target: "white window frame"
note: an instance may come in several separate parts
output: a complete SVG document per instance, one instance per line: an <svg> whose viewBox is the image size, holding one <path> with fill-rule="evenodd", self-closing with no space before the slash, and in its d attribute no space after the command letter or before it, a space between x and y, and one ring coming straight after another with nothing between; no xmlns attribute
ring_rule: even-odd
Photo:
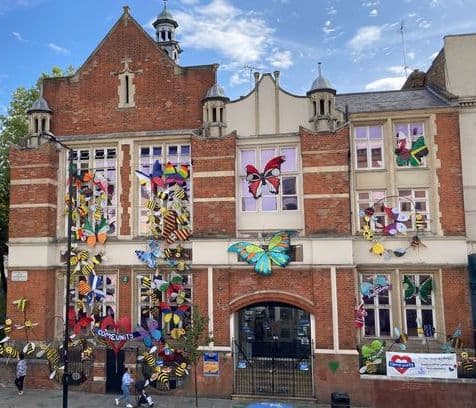
<svg viewBox="0 0 476 408"><path fill-rule="evenodd" d="M397 126L407 126L405 137L407 141L406 147L410 149L413 141L417 139L413 137L412 132L412 125L421 125L423 133L417 137L423 136L427 143L425 125L424 121L414 120L416 121L403 121L395 122L393 125L394 133L393 131L394 138L393 145L396 149L396 144L398 137L397 132ZM411 168L411 169L426 168L428 167L428 162L427 160L428 156L424 156L422 159L422 164L419 166L411 166L410 164L404 165L398 165L395 158L395 165L396 169L400 169Z"/></svg>
<svg viewBox="0 0 476 408"><path fill-rule="evenodd" d="M361 330L362 337L369 338L382 337L387 338L392 337L393 333L392 330L394 326L393 313L393 307L392 296L394 296L393 291L393 285L392 289L388 290L389 304L379 304L379 296L375 296L372 298L373 304L364 303L364 307L366 311L373 310L374 314L375 334L371 335L366 335L365 330L366 326L365 321L366 318L364 316L364 325ZM381 330L380 325L380 319L379 310L389 310L389 314L390 336L382 336L380 333ZM360 292L360 287L363 281L364 276L373 276L373 282L377 276L385 276L390 284L391 283L392 273L390 272L359 272L359 294ZM362 298L364 297L360 294Z"/></svg>
<svg viewBox="0 0 476 408"><path fill-rule="evenodd" d="M187 192L189 199L188 211L191 213L192 209L192 188L191 143L187 142L169 142L165 143L157 143L143 144L138 146L137 153L138 170L142 171L147 174L151 174L153 165L157 159L164 166L168 161L175 165L180 164L185 164L189 165L190 176L187 182ZM149 212L145 207L145 203L147 199L142 196L142 186L138 187L137 198L138 208L136 212L137 220L137 231L139 236L146 236L147 233L145 221L141 221L146 218ZM161 148L161 155L153 155L153 148ZM177 155L170 154L170 149L177 146ZM143 149L149 148L149 156L142 155ZM188 154L182 154L183 147L188 147ZM191 224L193 218L190 216L190 228L194 228Z"/></svg>
<svg viewBox="0 0 476 408"><path fill-rule="evenodd" d="M376 202L381 202L382 205L387 203L383 200L386 196L386 190L358 190L356 193L357 206L359 218L357 223L358 227L358 232L361 232L363 230L364 222L363 217L360 216L360 211L366 208L372 208L376 210L374 206ZM378 232L378 229L376 229L376 219L382 217L385 226L387 222L387 218L384 211L376 211L373 216L370 220L370 230ZM368 194L368 199L361 198L361 194ZM379 198L377 198L377 194L381 193L383 195ZM361 204L363 204L363 208L361 208Z"/></svg>
<svg viewBox="0 0 476 408"><path fill-rule="evenodd" d="M299 198L299 173L300 167L298 145L283 144L279 145L240 146L238 152L239 174L239 210L241 214L259 213L266 214L283 214L299 212L301 210ZM295 161L296 167L292 170L286 170L285 162L281 165L280 185L278 194L266 194L263 190L263 194L259 199L254 199L248 189L248 183L246 179L246 165L252 164L261 172L266 164L261 162L261 152L264 150L274 150L273 158L282 155L286 156L285 149L293 149L295 152ZM284 179L295 178L295 194L284 194ZM283 200L287 197L296 197L296 209L285 209L283 205ZM263 199L268 199L272 198L276 200L276 210L263 210ZM253 151L255 159L252 163L244 162L242 158L242 152ZM244 204L245 199L252 200L256 205L255 210L246 210Z"/></svg>
<svg viewBox="0 0 476 408"><path fill-rule="evenodd" d="M420 230L423 231L430 231L431 228L429 190L426 188L398 188L398 207L401 212L405 212L410 214L409 221L405 223L409 231L416 231L416 221L415 217L417 213L423 215L426 219L426 227ZM424 211L417 210L418 203L425 203L426 210ZM403 208L410 203L414 207L410 211ZM405 191L410 191L410 196L400 196ZM425 197L418 196L422 193L425 193ZM412 201L410 201L402 197L407 197Z"/></svg>
<svg viewBox="0 0 476 408"><path fill-rule="evenodd" d="M384 137L383 126L379 124L371 125L354 126L353 130L354 152L355 160L354 162L356 170L366 170L385 169L385 164ZM359 167L358 156L358 143L366 143L366 151L367 167ZM375 147L380 147L381 153L381 165L374 166L372 158L372 149ZM370 140L370 128L380 128L380 139ZM357 129L365 129L366 138L358 139L357 136Z"/></svg>
<svg viewBox="0 0 476 408"><path fill-rule="evenodd" d="M88 170L94 174L95 171L102 171L106 170L106 175L112 170L115 174L114 179L107 178L114 187L114 194L110 204L105 212L107 216L108 224L115 223L115 227L113 232L108 231L107 236L117 236L119 227L117 218L118 214L118 197L119 193L118 188L118 148L115 146L104 146L99 147L76 147L72 149L73 157L73 162L77 167L77 171ZM105 153L104 159L96 159L97 152L103 150ZM88 215L92 225L96 225L93 214ZM67 213L65 216L65 235L67 235ZM66 174L68 174L69 161L66 156ZM95 188L92 181L86 183L94 190ZM114 152L114 157L109 159L108 156ZM73 227L79 227L79 220ZM75 192L77 201L78 196L76 188ZM88 154L86 159L86 152Z"/></svg>
<svg viewBox="0 0 476 408"><path fill-rule="evenodd" d="M434 330L433 338L437 337L438 328L436 308L435 301L435 291L434 287L435 277L433 273L427 272L407 272L409 273L401 272L401 279L400 288L402 295L402 314L403 325L406 333L408 333L408 328L406 314L406 310L416 310L417 318L419 318L423 328L422 310L432 310L432 322ZM429 305L422 304L420 297L417 294L415 297L415 305L409 304L406 303L403 286L403 280L404 276L415 276L415 283L418 287L423 281L420 277L425 276L431 278L433 281L433 288L431 292L431 304ZM416 338L424 336L410 336L408 337Z"/></svg>

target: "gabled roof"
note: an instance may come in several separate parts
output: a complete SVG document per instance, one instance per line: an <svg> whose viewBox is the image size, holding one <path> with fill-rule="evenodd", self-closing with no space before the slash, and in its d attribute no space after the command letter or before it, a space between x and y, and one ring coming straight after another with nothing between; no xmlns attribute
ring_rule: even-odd
<svg viewBox="0 0 476 408"><path fill-rule="evenodd" d="M433 92L427 88L419 89L387 91L359 93L341 94L336 95L336 105L340 110L345 111L347 105L349 113L380 112L385 111L397 111L423 109L427 108L446 107L451 106L450 102L438 96Z"/></svg>

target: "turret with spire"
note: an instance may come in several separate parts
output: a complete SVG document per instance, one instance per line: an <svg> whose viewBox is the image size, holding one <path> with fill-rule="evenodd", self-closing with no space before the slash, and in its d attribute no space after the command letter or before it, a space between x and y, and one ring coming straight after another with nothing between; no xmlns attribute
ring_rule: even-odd
<svg viewBox="0 0 476 408"><path fill-rule="evenodd" d="M27 141L28 147L36 147L40 144L39 140L42 133L46 132L46 133L50 132L52 112L46 100L43 96L43 82L40 83L40 94L38 98L27 111L28 123L28 137Z"/></svg>
<svg viewBox="0 0 476 408"><path fill-rule="evenodd" d="M318 77L313 82L311 88L307 93L311 103L310 106L310 122L312 122L314 130L318 132L324 132L333 131L336 127L341 116L340 112L337 112L335 106L335 99L336 91L329 81L322 75L321 62L318 62Z"/></svg>
<svg viewBox="0 0 476 408"><path fill-rule="evenodd" d="M171 14L167 9L167 0L164 0L164 6L163 11L159 14L157 18L153 23L153 25L156 30L156 39L158 43L161 47L174 62L179 63L179 55L182 51L180 47L178 42L175 38L175 31L178 26L178 24Z"/></svg>

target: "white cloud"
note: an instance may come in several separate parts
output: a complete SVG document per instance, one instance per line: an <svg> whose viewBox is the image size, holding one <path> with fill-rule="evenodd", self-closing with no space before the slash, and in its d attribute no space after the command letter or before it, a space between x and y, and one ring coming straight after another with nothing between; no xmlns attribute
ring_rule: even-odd
<svg viewBox="0 0 476 408"><path fill-rule="evenodd" d="M182 3L185 5L194 5L198 3L200 1L198 0L181 0L181 4Z"/></svg>
<svg viewBox="0 0 476 408"><path fill-rule="evenodd" d="M411 51L409 52L407 52L407 54L408 58L412 60L415 59L416 55L415 52Z"/></svg>
<svg viewBox="0 0 476 408"><path fill-rule="evenodd" d="M431 27L431 22L423 18L417 18L416 21L418 27L421 28L426 29L430 27Z"/></svg>
<svg viewBox="0 0 476 408"><path fill-rule="evenodd" d="M373 8L377 7L380 3L380 1L378 0L375 0L371 1L363 1L362 4L363 7L372 8Z"/></svg>
<svg viewBox="0 0 476 408"><path fill-rule="evenodd" d="M330 33L335 31L335 29L331 27L331 21L329 20L327 20L322 28L322 30L326 35Z"/></svg>
<svg viewBox="0 0 476 408"><path fill-rule="evenodd" d="M48 47L55 52L59 54L65 55L69 55L71 52L67 49L53 43L48 43Z"/></svg>
<svg viewBox="0 0 476 408"><path fill-rule="evenodd" d="M249 72L247 75L245 72L236 72L231 75L229 80L230 86L234 86L239 85L250 82L249 76Z"/></svg>
<svg viewBox="0 0 476 408"><path fill-rule="evenodd" d="M399 75L403 75L405 74L405 70L403 66L390 66L386 68L387 71L393 73L391 74Z"/></svg>
<svg viewBox="0 0 476 408"><path fill-rule="evenodd" d="M430 55L429 60L431 60L431 61L435 59L439 53L439 51L438 51L434 52L434 53Z"/></svg>
<svg viewBox="0 0 476 408"><path fill-rule="evenodd" d="M26 40L22 37L20 33L16 32L12 32L12 34L17 40L22 42L26 42L28 40Z"/></svg>
<svg viewBox="0 0 476 408"><path fill-rule="evenodd" d="M404 82L405 82L406 78L405 76L400 76L398 77L388 77L379 79L369 83L365 87L366 90L374 91L393 90L400 89Z"/></svg>
<svg viewBox="0 0 476 408"><path fill-rule="evenodd" d="M174 12L174 17L180 22L179 31L182 46L197 49L208 49L216 51L227 59L243 65L255 62L262 61L271 50L274 30L266 21L254 13L246 12L232 5L229 0L212 0L209 4L202 6L197 6L185 11Z"/></svg>
<svg viewBox="0 0 476 408"><path fill-rule="evenodd" d="M287 51L280 51L277 49L273 49L271 55L266 59L270 64L272 66L275 68L282 69L286 69L292 66L293 65L292 56L291 52L286 50Z"/></svg>
<svg viewBox="0 0 476 408"><path fill-rule="evenodd" d="M337 11L334 6L330 5L327 9L327 14L330 15L336 15L337 13Z"/></svg>
<svg viewBox="0 0 476 408"><path fill-rule="evenodd" d="M369 12L369 16L374 17L378 15L378 11L377 9L373 9Z"/></svg>
<svg viewBox="0 0 476 408"><path fill-rule="evenodd" d="M375 26L366 26L359 28L357 32L352 39L348 42L348 46L356 53L361 53L365 49L370 47L380 40L382 32L383 27Z"/></svg>

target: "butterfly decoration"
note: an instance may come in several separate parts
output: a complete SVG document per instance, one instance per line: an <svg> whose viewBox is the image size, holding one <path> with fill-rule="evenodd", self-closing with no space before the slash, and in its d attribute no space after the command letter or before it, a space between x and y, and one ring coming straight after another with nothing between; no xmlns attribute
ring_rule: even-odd
<svg viewBox="0 0 476 408"><path fill-rule="evenodd" d="M83 225L82 231L86 240L87 245L92 248L98 243L100 244L104 244L107 238L107 233L109 229L109 226L106 218L102 218L100 221L93 226L93 225L89 219L86 219Z"/></svg>
<svg viewBox="0 0 476 408"><path fill-rule="evenodd" d="M390 290L392 285L388 282L387 278L383 275L379 275L374 279L374 283L372 283L365 281L361 283L361 293L364 297L368 298L372 298L379 295L379 293L385 291Z"/></svg>
<svg viewBox="0 0 476 408"><path fill-rule="evenodd" d="M256 200L262 195L262 187L267 186L270 193L274 194L278 194L279 191L280 181L279 177L281 173L281 165L285 160L285 156L278 156L268 161L262 173L259 172L256 167L250 164L246 165L246 179L248 183L249 191Z"/></svg>
<svg viewBox="0 0 476 408"><path fill-rule="evenodd" d="M265 249L258 245L243 241L236 243L228 247L228 252L233 252L238 254L241 259L254 266L255 272L261 275L266 276L272 273L271 265L274 264L283 267L287 266L290 261L289 251L290 249L290 233L282 231L274 234L270 240L267 249Z"/></svg>
<svg viewBox="0 0 476 408"><path fill-rule="evenodd" d="M394 340L394 344L398 344L400 349L403 351L407 349L406 343L408 342L408 336L407 334L402 332L399 328L395 327L394 330L394 334L395 338Z"/></svg>
<svg viewBox="0 0 476 408"><path fill-rule="evenodd" d="M431 277L429 277L423 282L418 287L415 283L409 276L405 275L403 279L403 286L405 299L409 300L414 297L419 296L420 300L424 303L426 303L430 300L433 287L433 281Z"/></svg>
<svg viewBox="0 0 476 408"><path fill-rule="evenodd" d="M137 326L136 331L134 334L134 337L143 340L145 346L149 348L152 347L155 341L159 341L162 337L162 333L159 329L159 323L154 319L146 319L145 327L141 326Z"/></svg>
<svg viewBox="0 0 476 408"><path fill-rule="evenodd" d="M367 373L371 374L377 372L377 366L382 363L382 357L384 353L385 341L375 340L368 344L363 344L359 351L361 356L364 361L365 365L360 368L359 370L361 374Z"/></svg>
<svg viewBox="0 0 476 408"><path fill-rule="evenodd" d="M145 186L150 194L157 194L157 187L161 188L161 189L165 188L165 181L163 178L163 171L162 166L158 160L156 160L153 165L152 173L147 174L137 169L135 172L141 186Z"/></svg>
<svg viewBox="0 0 476 408"><path fill-rule="evenodd" d="M163 318L165 323L172 323L176 326L179 326L182 321L185 314L191 307L188 305L181 305L176 308L172 308L167 302L160 302L160 306Z"/></svg>
<svg viewBox="0 0 476 408"><path fill-rule="evenodd" d="M453 334L454 335L449 335L448 334L446 343L442 344L441 347L442 351L446 353L451 353L460 348L463 346L462 339L461 341L462 332L461 325L458 325L458 326Z"/></svg>
<svg viewBox="0 0 476 408"><path fill-rule="evenodd" d="M153 269L157 269L158 260L160 256L162 251L161 247L157 241L152 239L148 240L149 251L141 250L136 250L135 253L140 261L146 263L149 268Z"/></svg>
<svg viewBox="0 0 476 408"><path fill-rule="evenodd" d="M423 136L420 136L411 142L411 146L409 147L407 146L408 140L405 136L405 138L399 139L399 135L397 132L397 140L395 152L396 156L397 156L396 161L398 166L406 166L410 165L414 167L421 166L423 157L427 156L429 152L427 147ZM413 136L417 136L417 129L413 129Z"/></svg>
<svg viewBox="0 0 476 408"><path fill-rule="evenodd" d="M382 232L386 235L395 235L398 233L404 234L407 232L407 228L404 223L409 220L409 215L406 213L401 213L398 208L391 208L384 205L384 211L388 218L394 221L384 226Z"/></svg>

